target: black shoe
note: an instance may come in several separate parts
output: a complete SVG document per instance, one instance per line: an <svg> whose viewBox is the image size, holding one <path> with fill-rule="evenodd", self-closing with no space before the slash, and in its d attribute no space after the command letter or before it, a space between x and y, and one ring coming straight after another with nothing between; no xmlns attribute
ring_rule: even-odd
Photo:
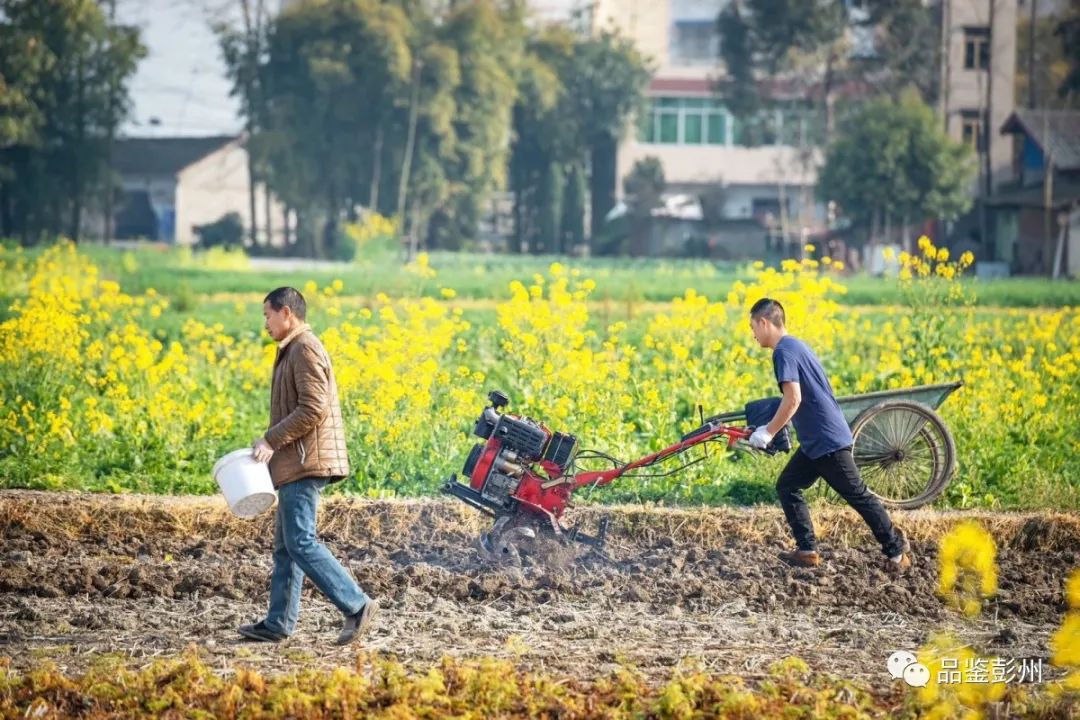
<svg viewBox="0 0 1080 720"><path fill-rule="evenodd" d="M277 643L287 638L288 636L271 630L267 628L264 621L260 621L254 624L250 624L242 625L238 628L238 632L247 639L255 641Z"/></svg>
<svg viewBox="0 0 1080 720"><path fill-rule="evenodd" d="M336 641L337 645L342 646L348 644L358 638L364 631L370 622L377 608L377 601L370 598L360 611L353 615L347 616L344 621L343 627Z"/></svg>

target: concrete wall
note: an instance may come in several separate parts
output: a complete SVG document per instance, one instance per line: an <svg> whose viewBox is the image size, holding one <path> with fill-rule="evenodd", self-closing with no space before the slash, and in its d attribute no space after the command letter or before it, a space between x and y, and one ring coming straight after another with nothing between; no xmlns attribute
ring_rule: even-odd
<svg viewBox="0 0 1080 720"><path fill-rule="evenodd" d="M215 222L228 213L234 212L239 214L246 229L251 225L247 163L247 152L239 142L233 142L184 169L177 175L176 202L176 243L181 244L194 244L198 239L194 232L194 226ZM272 198L270 208L275 244L282 231L283 214L281 204ZM266 204L265 194L260 185L256 195L256 222L261 232L265 232Z"/></svg>
<svg viewBox="0 0 1080 720"><path fill-rule="evenodd" d="M633 38L639 51L659 65L667 61L669 30L671 23L670 4L669 0L597 0L594 10L593 20L595 29L600 30L614 27L627 37Z"/></svg>
<svg viewBox="0 0 1080 720"><path fill-rule="evenodd" d="M781 146L746 147L711 145L681 145L644 143L630 137L619 147L618 170L621 178L627 174L637 160L650 156L657 157L663 165L667 183L709 183L761 185L766 184L813 185L816 181L817 169L821 161L821 154L815 151L804 156L797 148Z"/></svg>
<svg viewBox="0 0 1080 720"><path fill-rule="evenodd" d="M668 187L673 190L696 192L718 187L723 198L724 218L744 219L753 217L753 199L779 199L781 195L780 185L783 184L790 220L802 217L804 221L823 220L825 209L811 199L821 158L820 153L814 152L804 156L796 148L776 146L750 148L731 146L649 144L630 138L619 147L617 170L621 179L628 174L636 161L652 156L660 160ZM617 193L622 196L621 182Z"/></svg>
<svg viewBox="0 0 1080 720"><path fill-rule="evenodd" d="M718 59L712 63L679 64L672 59L671 46L676 21L715 20L721 10L729 4L730 0L597 0L593 18L594 30L616 27L625 35L634 39L639 50L653 60L656 77L703 78L716 77L722 73L722 64Z"/></svg>

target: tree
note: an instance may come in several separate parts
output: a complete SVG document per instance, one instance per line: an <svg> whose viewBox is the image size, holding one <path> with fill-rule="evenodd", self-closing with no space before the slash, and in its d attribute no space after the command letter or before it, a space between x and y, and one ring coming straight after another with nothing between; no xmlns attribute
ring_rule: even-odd
<svg viewBox="0 0 1080 720"><path fill-rule="evenodd" d="M611 31L594 37L576 35L567 28L547 27L531 37L519 81L518 100L514 113L514 139L511 160L511 182L515 197L515 247L568 248L567 243L549 240L552 218L563 217L559 223L571 236L570 248L582 241L585 206L573 194L565 204L551 185L553 171L570 178L566 193L578 193L578 182L589 184L593 234L597 231L614 203L616 184L616 147L627 128L628 120L643 107L644 91L652 72L632 43Z"/></svg>
<svg viewBox="0 0 1080 720"><path fill-rule="evenodd" d="M652 227L652 210L658 206L666 185L666 181L661 161L652 155L635 162L631 171L624 180L624 189L629 207L628 217L630 221L629 238L631 254L637 256L645 254L648 237Z"/></svg>
<svg viewBox="0 0 1080 720"><path fill-rule="evenodd" d="M491 0L463 0L445 5L415 0L306 0L290 6L270 27L258 75L261 107L244 105L245 114L253 115L254 143L264 159L268 183L289 206L296 208L308 251L318 255L333 251L339 218L353 216L361 204L397 219L413 253L422 242L456 248L475 234L481 209L492 189L505 185L512 110L517 92L525 27L520 3ZM242 69L243 52L228 53L238 77Z"/></svg>
<svg viewBox="0 0 1080 720"><path fill-rule="evenodd" d="M971 207L970 189L975 171L970 147L948 138L930 107L911 89L898 100L883 98L870 101L844 119L835 139L827 149L825 163L819 176L818 192L823 200L838 202L843 212L856 226L867 229L875 236L880 226L893 219L904 223L930 218L954 219Z"/></svg>
<svg viewBox="0 0 1080 720"><path fill-rule="evenodd" d="M459 59L460 81L452 90L452 101L456 109L452 117L450 143L442 143L442 151L425 159L428 169L442 171L436 185L429 184L411 201L416 225L410 232L417 238L426 237L428 220L437 212L444 237L457 247L466 238L474 237L483 205L493 189L506 186L513 108L517 93L517 78L521 68L526 31L523 6L516 2L499 3L494 0L463 0L452 4L434 32L435 41L453 51Z"/></svg>
<svg viewBox="0 0 1080 720"><path fill-rule="evenodd" d="M1058 86L1058 92L1061 98L1075 99L1080 96L1080 7L1073 3L1065 16L1060 19L1054 34L1060 39L1065 61L1068 67L1067 73Z"/></svg>
<svg viewBox="0 0 1080 720"><path fill-rule="evenodd" d="M567 29L560 26L548 26L533 34L529 39L518 79L517 99L513 111L513 135L510 160L510 180L514 198L514 233L512 248L519 252L526 247L534 250L542 244L540 218L543 214L551 215L552 192L544 193L544 181L554 164L584 162L585 148L580 117L573 112L566 82L575 71L574 54L577 38Z"/></svg>
<svg viewBox="0 0 1080 720"><path fill-rule="evenodd" d="M241 216L235 212L229 212L213 222L194 226L193 230L198 239L198 244L201 248L222 247L227 248L242 247L244 235L244 228Z"/></svg>
<svg viewBox="0 0 1080 720"><path fill-rule="evenodd" d="M721 85L733 113L744 119L752 117L762 108L763 100L774 96L771 86L778 77L798 67L800 71L797 76L808 85L800 94L815 97L822 102L826 131L830 131L832 124L832 98L838 66L846 57L845 34L847 27L847 12L844 0L733 0L718 16L721 55L728 70L728 78Z"/></svg>
<svg viewBox="0 0 1080 720"><path fill-rule="evenodd" d="M867 57L856 57L851 69L852 74L879 95L899 96L905 89L914 87L925 102L934 103L940 91L940 7L922 0L868 0L865 28L874 34L874 53Z"/></svg>
<svg viewBox="0 0 1080 720"><path fill-rule="evenodd" d="M105 193L114 192L107 154L109 133L128 112L127 84L135 70L138 60L146 54L135 29L110 23L96 3L85 0L0 0L0 94L4 117L0 124L0 217L2 234L20 236L24 241L62 233L79 240L87 209L99 205Z"/></svg>
<svg viewBox="0 0 1080 720"><path fill-rule="evenodd" d="M287 8L268 28L265 58L261 58L257 78L261 102L241 105L255 134L253 141L264 162L269 186L289 206L298 210L298 233L305 250L316 256L334 253L340 217L370 196L371 176L362 170L370 167L379 117L371 108L390 93L400 95L408 85L413 59L409 43L411 27L402 9L376 0L309 0ZM235 77L243 77L247 60L243 53L226 54Z"/></svg>
<svg viewBox="0 0 1080 720"><path fill-rule="evenodd" d="M574 110L582 120L583 136L589 150L592 232L596 232L614 204L616 184L616 147L626 132L629 120L644 109L644 92L652 76L652 68L630 40L610 31L606 31L584 40L576 47L575 60L577 71L571 78L568 88Z"/></svg>
<svg viewBox="0 0 1080 720"><path fill-rule="evenodd" d="M565 179L562 167L559 163L554 162L549 165L544 174L540 187L539 205L541 209L539 220L539 241L534 248L534 252L562 253L564 249L561 242L560 231L562 220L562 207Z"/></svg>
<svg viewBox="0 0 1080 720"><path fill-rule="evenodd" d="M240 98L247 138L248 177L249 183L249 213L250 217L249 236L252 246L257 242L256 199L257 180L261 174L257 169L262 162L256 138L256 123L265 116L262 91L259 81L259 68L263 60L266 43L267 17L264 0L256 0L254 8L249 0L239 0L243 22L243 28L236 28L224 23L215 25L228 73L233 83L232 96ZM267 235L269 241L270 221L267 217Z"/></svg>
<svg viewBox="0 0 1080 720"><path fill-rule="evenodd" d="M1047 108L1074 109L1080 107L1080 92L1075 91L1070 92L1067 87L1069 75L1073 66L1078 67L1077 78L1080 82L1080 58L1075 59L1070 65L1069 54L1075 46L1064 43L1069 21L1068 15L1048 15L1035 18L1034 26L1029 16L1022 16L1018 24L1017 33L1016 97L1018 105L1036 108ZM1080 24L1075 39L1072 43L1080 42Z"/></svg>
<svg viewBox="0 0 1080 720"><path fill-rule="evenodd" d="M580 162L572 163L566 179L562 207L561 234L561 247L563 252L572 251L585 243L586 186L585 175Z"/></svg>
<svg viewBox="0 0 1080 720"><path fill-rule="evenodd" d="M18 148L24 149L40 144L39 132L44 120L35 98L42 74L47 70L51 57L46 48L31 28L5 24L0 26L0 234L10 234L14 226L10 185L16 178Z"/></svg>
<svg viewBox="0 0 1080 720"><path fill-rule="evenodd" d="M937 91L937 16L924 0L867 0L860 15L848 10L850 4L844 0L734 0L717 17L721 53L727 72L719 87L730 110L745 122L755 119L768 103L781 95L811 99L819 108L827 142L832 133L835 116L834 105L837 89L845 84L866 94L897 95L906 88L914 85L926 101L932 101ZM872 53L861 53L852 44L853 36L865 35L873 39Z"/></svg>
<svg viewBox="0 0 1080 720"><path fill-rule="evenodd" d="M38 34L30 27L15 25L9 22L0 26L0 95L0 149L33 144L39 140L38 131L43 121L41 110L35 101L35 92L38 88L42 76L49 68L52 58Z"/></svg>
<svg viewBox="0 0 1080 720"><path fill-rule="evenodd" d="M633 214L643 217L648 216L651 210L656 207L666 186L666 179L661 161L656 156L649 156L636 161L630 172L624 180L624 191L633 210Z"/></svg>

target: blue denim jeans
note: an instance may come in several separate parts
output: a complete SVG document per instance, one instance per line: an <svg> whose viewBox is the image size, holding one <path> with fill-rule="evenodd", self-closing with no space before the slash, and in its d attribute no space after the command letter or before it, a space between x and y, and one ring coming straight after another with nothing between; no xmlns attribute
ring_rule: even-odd
<svg viewBox="0 0 1080 720"><path fill-rule="evenodd" d="M368 602L368 598L351 575L316 537L316 515L320 492L328 481L321 478L306 478L287 483L278 489L278 503L275 514L273 552L274 565L271 578L269 611L265 623L267 629L290 636L295 630L298 617L304 575L308 576L317 588L345 615L355 614Z"/></svg>

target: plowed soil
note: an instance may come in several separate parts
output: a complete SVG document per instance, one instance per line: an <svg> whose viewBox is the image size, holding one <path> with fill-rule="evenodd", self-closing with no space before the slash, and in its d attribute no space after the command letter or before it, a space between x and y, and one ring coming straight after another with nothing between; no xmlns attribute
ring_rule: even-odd
<svg viewBox="0 0 1080 720"><path fill-rule="evenodd" d="M305 590L298 632L280 646L243 642L234 628L265 615L271 560L271 512L250 522L232 517L220 499L99 496L21 492L0 492L0 655L11 656L15 668L29 668L47 657L67 671L78 671L100 653L119 653L137 662L180 653L192 643L224 667L238 660L266 671L352 664L358 649L391 653L410 665L425 666L445 655L515 657L524 665L572 675L595 676L627 662L658 678L688 657L709 671L755 676L774 659L799 655L816 670L887 687L891 682L884 660L896 649L917 649L933 631L950 630L982 652L1008 658L1042 658L1050 680L1047 641L1064 614L1063 580L1080 562L1080 516L894 512L912 544L916 565L906 576L889 576L868 531L851 509L822 506L814 510L825 563L815 570L788 568L776 556L791 544L779 509L585 508L570 517L591 531L601 514L612 520L605 554L584 550L569 562L528 562L520 568L499 566L479 556L473 542L486 520L454 500L368 502L328 497L320 511L320 535L381 608L363 644L341 649L332 645L342 618L312 587ZM972 516L985 524L998 542L999 592L976 619L961 618L936 595L938 541L950 526Z"/></svg>

